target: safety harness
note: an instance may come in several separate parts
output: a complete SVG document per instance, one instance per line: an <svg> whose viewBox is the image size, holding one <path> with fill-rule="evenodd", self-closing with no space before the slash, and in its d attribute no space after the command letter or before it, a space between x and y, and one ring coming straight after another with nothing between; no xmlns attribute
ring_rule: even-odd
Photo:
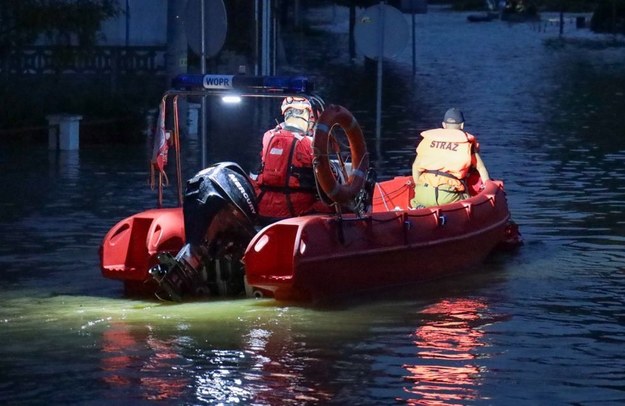
<svg viewBox="0 0 625 406"><path fill-rule="evenodd" d="M286 162L286 167L281 169L283 179L282 183L272 184L272 181L267 184L264 180L259 183L260 192L256 199L260 202L266 192L276 192L284 194L286 198L287 207L292 217L296 215L291 198L291 193L316 193L316 186L312 167L300 166L294 166L293 159L297 144L304 136L294 134L289 141L288 152L288 158ZM263 179L262 175L266 168L267 163L271 159L270 154L273 144L274 138L279 134L284 137L280 132L284 130L294 133L292 129L287 126L280 130L273 133L267 145L260 168L258 173L259 179ZM291 184L292 177L297 180L297 187Z"/></svg>

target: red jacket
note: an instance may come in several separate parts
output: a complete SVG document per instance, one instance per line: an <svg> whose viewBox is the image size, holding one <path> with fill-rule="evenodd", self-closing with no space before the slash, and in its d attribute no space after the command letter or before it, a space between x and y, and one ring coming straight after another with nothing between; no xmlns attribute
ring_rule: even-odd
<svg viewBox="0 0 625 406"><path fill-rule="evenodd" d="M261 157L261 166L256 182L259 216L267 218L283 218L297 216L319 211L321 203L316 195L316 186L312 166L313 153L312 148L312 138L286 128L279 127L266 132L263 137Z"/></svg>

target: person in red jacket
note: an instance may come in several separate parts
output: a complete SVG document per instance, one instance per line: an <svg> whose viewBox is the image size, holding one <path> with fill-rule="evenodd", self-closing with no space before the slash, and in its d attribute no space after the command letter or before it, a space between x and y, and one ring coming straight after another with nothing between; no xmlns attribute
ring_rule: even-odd
<svg viewBox="0 0 625 406"><path fill-rule="evenodd" d="M289 217L299 216L315 212L328 212L328 206L321 202L318 196L312 165L313 156L312 141L312 131L316 116L309 99L296 96L288 96L282 102L281 111L285 121L264 134L262 144L261 163L255 183L257 194L259 216L263 222L270 222Z"/></svg>
<svg viewBox="0 0 625 406"><path fill-rule="evenodd" d="M469 197L469 190L467 182L469 175L473 170L477 170L482 183L490 179L489 174L479 154L479 144L474 136L464 130L464 117L463 112L455 108L451 108L446 112L441 128L428 130L421 133L422 139L416 149L417 155L412 167L412 173L415 184L415 196L411 201L411 206L416 208L435 206L455 202Z"/></svg>

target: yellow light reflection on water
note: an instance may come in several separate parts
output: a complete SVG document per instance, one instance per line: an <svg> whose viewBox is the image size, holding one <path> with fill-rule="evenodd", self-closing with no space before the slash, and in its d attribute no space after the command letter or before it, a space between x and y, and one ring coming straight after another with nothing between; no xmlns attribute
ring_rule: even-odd
<svg viewBox="0 0 625 406"><path fill-rule="evenodd" d="M173 304L151 300L65 295L42 297L22 293L0 299L0 317L2 333L9 344L0 349L0 355L17 354L29 364L42 366L70 379L66 371L80 368L94 381L123 398L176 401L271 404L280 402L285 393L292 394L297 401L322 403L333 398L332 380L344 373L343 368L363 368L357 372L366 375L371 361L349 361L343 366L332 365L342 354L342 346L357 352L358 343L368 343L376 325L394 325L415 303L377 302L328 309L290 305L269 299L212 300ZM420 404L453 403L477 397L482 369L475 358L475 350L484 345L480 326L486 305L478 300L445 300L426 307L418 313L421 323L403 346L415 348L414 361L403 364L404 374L398 388L408 396L408 403ZM318 377L330 380L329 385L318 384ZM377 354L385 359L383 351Z"/></svg>
<svg viewBox="0 0 625 406"><path fill-rule="evenodd" d="M241 371L236 370L241 359L252 357L254 363L259 362L255 352L264 349L256 342L248 346L247 337L253 337L258 329L252 326L260 325L275 328L284 319L288 325L290 309L278 306L270 299L246 299L207 301L175 304L144 300L61 295L48 297L4 297L0 309L3 334L12 345L4 347L4 351L16 354L29 354L33 351L46 351L45 356L56 358L56 354L70 353L67 364L83 362L84 354L88 353L98 362L93 367L102 382L119 391L139 391L142 398L150 400L178 399L189 395L190 387L194 397L229 402L254 398L253 392L241 379Z"/></svg>
<svg viewBox="0 0 625 406"><path fill-rule="evenodd" d="M172 304L149 300L63 295L43 297L23 293L0 299L0 317L3 336L11 343L0 350L0 354L18 354L29 363L67 374L67 370L85 368L90 379L108 386L112 392L152 400L195 399L201 401L242 402L278 402L281 394L295 392L300 401L327 400L331 396L322 388L317 388L303 372L319 361L300 356L302 343L311 340L321 343L354 334L361 336L368 326L369 312L335 310L331 314L317 309L278 303L271 299L243 299L207 301Z"/></svg>

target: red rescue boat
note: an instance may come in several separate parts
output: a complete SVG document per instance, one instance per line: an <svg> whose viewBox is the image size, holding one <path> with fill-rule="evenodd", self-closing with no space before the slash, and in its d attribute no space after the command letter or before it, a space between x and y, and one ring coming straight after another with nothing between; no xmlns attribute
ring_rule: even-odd
<svg viewBox="0 0 625 406"><path fill-rule="evenodd" d="M248 285L267 291L280 300L313 300L348 295L359 292L430 280L469 270L481 262L496 248L516 245L520 242L517 230L511 220L502 181L488 181L481 193L467 200L443 206L419 209L409 209L409 202L412 197L413 186L411 177L397 177L391 180L377 183L374 190L372 214L362 218L355 215L333 216L311 216L286 219L264 228L251 241L244 257Z"/></svg>
<svg viewBox="0 0 625 406"><path fill-rule="evenodd" d="M375 174L369 167L369 158L361 128L347 109L333 105L327 107L311 93L312 87L306 78L228 76L229 87L210 85L223 75L184 75L173 82L179 88L168 91L163 98L153 163L159 182L158 207L121 220L106 234L100 248L101 270L105 277L123 281L127 293L152 293L163 299L181 301L185 295L269 296L281 300L311 301L350 295L362 292L431 280L470 270L480 263L494 250L519 246L521 241L517 226L512 222L502 181L488 181L467 200L437 207L411 209L409 203L414 193L412 176L402 176L380 182L375 182ZM321 112L315 128L313 164L320 197L335 209L336 214L319 214L285 219L263 227L260 223L252 181L240 166L232 162L222 162L207 167L188 180L183 195L180 162L177 98L183 96L241 94L242 88L248 97L283 97L287 95L305 95L319 102ZM165 168L169 144L175 147L178 206L171 208L162 208L162 186L166 181ZM174 128L166 132L164 114L166 98L174 99Z"/></svg>

